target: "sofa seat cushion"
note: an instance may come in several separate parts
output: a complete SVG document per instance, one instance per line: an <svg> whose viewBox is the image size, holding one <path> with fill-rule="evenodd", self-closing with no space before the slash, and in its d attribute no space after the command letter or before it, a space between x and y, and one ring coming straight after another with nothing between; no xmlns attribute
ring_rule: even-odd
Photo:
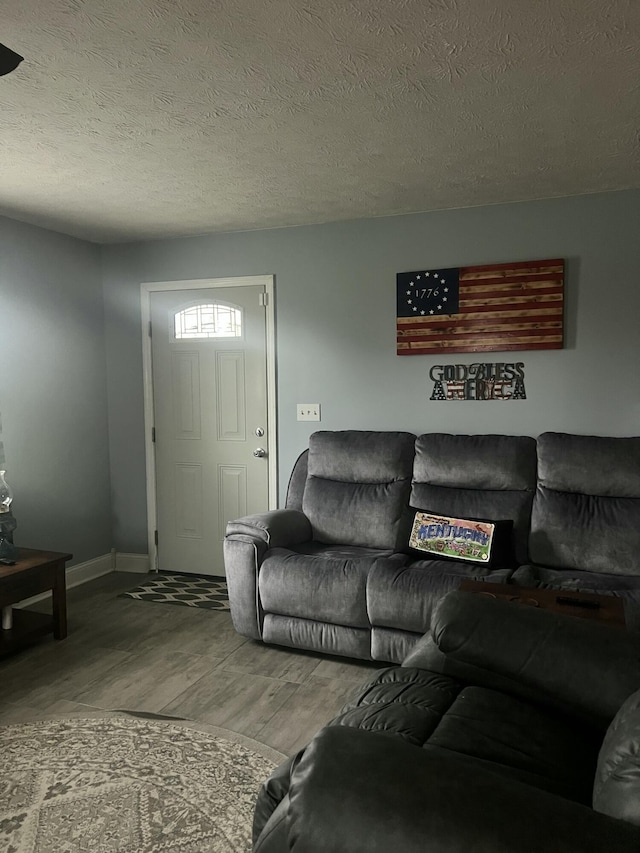
<svg viewBox="0 0 640 853"><path fill-rule="evenodd" d="M370 559L374 561L379 558L392 557L396 559L402 558L405 563L407 560L406 555L395 554L391 549L382 549L349 545L345 544L339 545L329 545L314 541L297 545L292 550L297 554L326 559L340 559L363 560Z"/></svg>
<svg viewBox="0 0 640 853"><path fill-rule="evenodd" d="M381 671L375 678L363 687L349 704L345 705L339 715L332 720L331 725L342 725L385 734L396 735L414 746L423 746L436 729L446 711L450 708L461 690L461 685L450 677L415 668L392 667Z"/></svg>
<svg viewBox="0 0 640 853"><path fill-rule="evenodd" d="M493 765L523 781L590 805L592 794L592 783L600 742L593 733L581 728L575 721L552 716L547 711L513 696L483 687L467 686L458 695L429 741L429 745L452 751Z"/></svg>
<svg viewBox="0 0 640 853"><path fill-rule="evenodd" d="M481 566L449 560L413 560L403 564L394 560L379 559L373 567L367 581L367 608L370 621L373 626L391 628L422 634L429 630L433 611L440 600L447 592L457 589L464 579L482 580L487 582L506 583L512 574L512 569L500 569L492 570Z"/></svg>
<svg viewBox="0 0 640 853"><path fill-rule="evenodd" d="M264 612L359 628L369 628L366 601L366 583L368 575L380 555L390 553L350 546L329 547L316 544L306 546L300 551L281 548L270 549L262 564L259 574L259 593Z"/></svg>
<svg viewBox="0 0 640 853"><path fill-rule="evenodd" d="M592 733L561 717L551 717L547 711L495 690L466 686L450 677L415 668L395 667L382 671L375 680L366 685L330 724L348 726L397 737L417 747L442 750L470 759L508 777L586 804L591 802L592 784L600 743Z"/></svg>

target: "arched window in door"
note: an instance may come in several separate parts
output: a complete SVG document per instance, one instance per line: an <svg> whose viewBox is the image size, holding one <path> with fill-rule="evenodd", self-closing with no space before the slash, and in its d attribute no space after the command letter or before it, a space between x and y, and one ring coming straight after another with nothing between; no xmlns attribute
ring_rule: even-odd
<svg viewBox="0 0 640 853"><path fill-rule="evenodd" d="M242 310L234 305L222 303L208 303L189 306L176 313L174 317L175 327L175 340L183 339L236 338L242 337Z"/></svg>

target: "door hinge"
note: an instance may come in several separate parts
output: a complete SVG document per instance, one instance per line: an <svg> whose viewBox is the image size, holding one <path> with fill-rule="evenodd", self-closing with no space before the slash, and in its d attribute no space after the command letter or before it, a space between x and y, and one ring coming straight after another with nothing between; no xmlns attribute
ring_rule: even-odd
<svg viewBox="0 0 640 853"><path fill-rule="evenodd" d="M158 530L155 530L154 533L154 542L157 547L158 545Z"/></svg>
<svg viewBox="0 0 640 853"><path fill-rule="evenodd" d="M156 428L154 427L152 427L151 432L152 439L152 443L155 443L156 441Z"/></svg>
<svg viewBox="0 0 640 853"><path fill-rule="evenodd" d="M151 339L152 335L152 321L149 321L148 326L148 335Z"/></svg>
<svg viewBox="0 0 640 853"><path fill-rule="evenodd" d="M268 304L268 294L267 292L263 292L259 294L259 305L262 307L266 307Z"/></svg>

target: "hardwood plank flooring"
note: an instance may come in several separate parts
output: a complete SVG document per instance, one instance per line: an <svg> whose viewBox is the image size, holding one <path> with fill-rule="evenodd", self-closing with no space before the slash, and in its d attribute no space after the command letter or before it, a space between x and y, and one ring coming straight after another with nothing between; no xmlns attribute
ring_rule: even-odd
<svg viewBox="0 0 640 853"><path fill-rule="evenodd" d="M207 677L203 678L161 709L162 713L194 719L233 730L257 739L260 732L278 710L295 694L297 686L293 683L258 675L247 675L218 668Z"/></svg>
<svg viewBox="0 0 640 853"><path fill-rule="evenodd" d="M223 727L252 737L289 755L301 748L382 665L263 645L236 634L229 613L119 598L118 594L140 584L139 574L113 573L68 591L69 636L59 643L48 636L34 646L0 662L0 724L83 710L133 710L179 717ZM32 608L47 611L51 603L43 601Z"/></svg>
<svg viewBox="0 0 640 853"><path fill-rule="evenodd" d="M286 754L293 754L307 744L318 730L318 715L321 708L324 722L328 722L353 695L356 691L356 685L352 682L329 678L311 676L297 687L293 706L283 707L276 712L260 731L259 740Z"/></svg>
<svg viewBox="0 0 640 853"><path fill-rule="evenodd" d="M211 673L220 660L160 648L132 655L118 667L108 669L107 673L94 679L84 688L72 691L69 696L71 700L101 708L112 708L142 711L161 709L204 676Z"/></svg>

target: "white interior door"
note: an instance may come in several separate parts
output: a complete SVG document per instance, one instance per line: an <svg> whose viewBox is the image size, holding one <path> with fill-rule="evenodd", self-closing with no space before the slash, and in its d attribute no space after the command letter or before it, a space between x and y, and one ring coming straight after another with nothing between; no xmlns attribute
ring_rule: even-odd
<svg viewBox="0 0 640 853"><path fill-rule="evenodd" d="M150 294L152 387L154 416L157 541L157 569L217 576L224 575L222 544L228 520L269 508L269 467L267 461L267 372L265 287L249 286L155 292Z"/></svg>

